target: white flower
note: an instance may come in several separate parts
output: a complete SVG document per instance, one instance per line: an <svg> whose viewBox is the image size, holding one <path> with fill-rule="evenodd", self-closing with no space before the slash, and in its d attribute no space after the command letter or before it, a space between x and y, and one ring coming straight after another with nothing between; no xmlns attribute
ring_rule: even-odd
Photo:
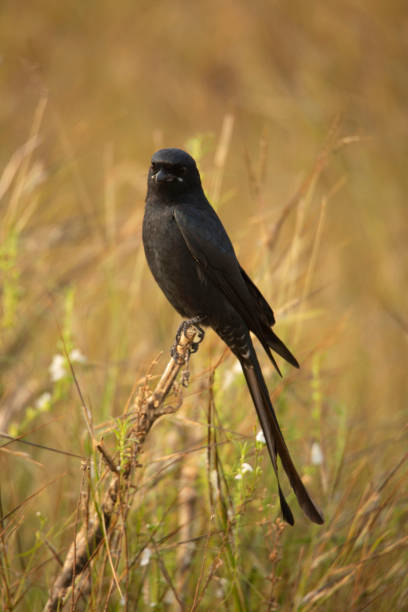
<svg viewBox="0 0 408 612"><path fill-rule="evenodd" d="M69 357L72 362L81 363L86 363L87 359L85 355L79 350L81 349L74 349L70 352Z"/></svg>
<svg viewBox="0 0 408 612"><path fill-rule="evenodd" d="M314 465L321 465L323 462L323 455L322 450L318 442L314 441L311 447L311 463Z"/></svg>
<svg viewBox="0 0 408 612"><path fill-rule="evenodd" d="M261 430L257 433L256 437L256 441L259 443L266 444L266 440L264 434L265 433Z"/></svg>
<svg viewBox="0 0 408 612"><path fill-rule="evenodd" d="M46 410L51 400L51 395L49 392L45 392L40 396L38 397L35 403L36 408L40 411Z"/></svg>
<svg viewBox="0 0 408 612"><path fill-rule="evenodd" d="M252 466L249 464L245 462L243 462L241 466L240 470L235 477L236 480L240 480L242 479L242 475L248 472L252 472L253 470Z"/></svg>
<svg viewBox="0 0 408 612"><path fill-rule="evenodd" d="M49 372L51 380L55 382L65 377L67 374L65 359L62 354L56 354L53 358L51 363L49 367Z"/></svg>
<svg viewBox="0 0 408 612"><path fill-rule="evenodd" d="M244 474L247 472L252 472L253 470L252 466L249 464L244 462L241 467L241 473Z"/></svg>
<svg viewBox="0 0 408 612"><path fill-rule="evenodd" d="M152 554L150 549L147 547L143 550L140 561L140 566L143 567L148 565L150 561L151 555Z"/></svg>

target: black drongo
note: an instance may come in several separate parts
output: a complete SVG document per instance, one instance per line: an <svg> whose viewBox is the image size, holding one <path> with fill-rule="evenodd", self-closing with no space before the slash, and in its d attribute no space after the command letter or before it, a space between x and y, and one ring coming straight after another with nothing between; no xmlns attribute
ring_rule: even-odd
<svg viewBox="0 0 408 612"><path fill-rule="evenodd" d="M278 423L250 335L250 331L257 337L274 365L279 372L271 348L297 368L298 361L271 329L275 322L273 311L259 290L239 264L230 240L219 218L205 196L194 159L184 151L174 148L158 150L153 156L148 175L148 186L143 227L143 242L147 260L156 281L170 302L182 317L201 325L212 327L239 360L263 431L270 456L278 481L280 503L284 519L290 524L294 523L293 515L283 495L278 476L277 461L279 457L302 509L312 521L321 524L324 519L310 497L293 463Z"/></svg>

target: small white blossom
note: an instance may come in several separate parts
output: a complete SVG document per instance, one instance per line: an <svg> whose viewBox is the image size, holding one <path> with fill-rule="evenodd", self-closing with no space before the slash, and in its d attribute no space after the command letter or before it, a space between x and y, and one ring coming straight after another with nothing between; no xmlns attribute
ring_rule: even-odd
<svg viewBox="0 0 408 612"><path fill-rule="evenodd" d="M314 465L321 465L323 462L323 455L322 450L318 442L314 441L311 447L311 463Z"/></svg>
<svg viewBox="0 0 408 612"><path fill-rule="evenodd" d="M61 354L54 355L51 363L49 367L49 372L51 380L55 382L64 378L67 374L65 359Z"/></svg>
<svg viewBox="0 0 408 612"><path fill-rule="evenodd" d="M240 470L238 474L235 477L236 480L240 480L242 479L242 475L248 472L252 472L253 470L252 466L249 464L245 462L243 462L240 468Z"/></svg>
<svg viewBox="0 0 408 612"><path fill-rule="evenodd" d="M51 394L48 392L44 392L43 394L38 397L35 403L36 408L40 411L43 410L47 409L48 406L51 400Z"/></svg>
<svg viewBox="0 0 408 612"><path fill-rule="evenodd" d="M76 348L71 351L69 355L70 359L72 362L81 363L85 363L88 361L87 360L86 356L80 351L81 350Z"/></svg>
<svg viewBox="0 0 408 612"><path fill-rule="evenodd" d="M265 433L261 430L257 433L256 437L256 441L259 443L261 443L266 444L266 440L264 434Z"/></svg>
<svg viewBox="0 0 408 612"><path fill-rule="evenodd" d="M241 473L244 474L248 472L252 472L253 470L252 466L249 464L244 462L241 467Z"/></svg>
<svg viewBox="0 0 408 612"><path fill-rule="evenodd" d="M147 547L143 550L140 561L140 566L143 567L148 565L150 561L151 555L152 554L150 549Z"/></svg>

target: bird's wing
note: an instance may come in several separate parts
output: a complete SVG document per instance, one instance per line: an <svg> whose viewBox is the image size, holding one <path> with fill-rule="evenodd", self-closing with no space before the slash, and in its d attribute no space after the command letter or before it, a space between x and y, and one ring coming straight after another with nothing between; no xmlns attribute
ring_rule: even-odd
<svg viewBox="0 0 408 612"><path fill-rule="evenodd" d="M187 207L177 207L174 211L174 218L190 252L210 281L214 283L225 296L251 329L256 333L259 326L257 319L257 304L244 279L232 245L220 220L212 208L199 208Z"/></svg>
<svg viewBox="0 0 408 612"><path fill-rule="evenodd" d="M258 337L275 368L280 375L280 370L270 349L272 348L293 365L299 367L296 359L285 345L270 328L275 322L273 312L259 290L240 266L229 238L220 220L209 204L206 208L187 206L181 206L174 209L174 218L190 252L210 281L216 285L221 292L240 315L252 332Z"/></svg>
<svg viewBox="0 0 408 612"><path fill-rule="evenodd" d="M260 315L264 320L266 325L271 326L275 325L275 319L273 311L268 303L258 288L251 279L242 267L240 265L240 270L248 289L252 295L256 302L258 307L258 311Z"/></svg>
<svg viewBox="0 0 408 612"><path fill-rule="evenodd" d="M271 358L269 349L270 347L295 367L299 368L299 363L287 347L274 332L271 328L275 323L274 313L262 294L241 266L240 270L248 289L252 296L256 304L259 322L261 327L261 333L257 335L269 357Z"/></svg>

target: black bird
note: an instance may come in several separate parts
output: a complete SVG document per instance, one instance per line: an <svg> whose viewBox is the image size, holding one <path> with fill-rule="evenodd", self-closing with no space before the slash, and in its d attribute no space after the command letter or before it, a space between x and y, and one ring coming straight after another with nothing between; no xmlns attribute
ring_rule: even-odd
<svg viewBox="0 0 408 612"><path fill-rule="evenodd" d="M148 175L148 185L143 226L143 243L148 264L155 279L169 301L182 317L196 324L212 327L239 360L259 418L278 483L279 496L283 517L289 524L294 524L294 518L280 487L277 465L278 454L301 507L310 520L322 524L324 519L310 497L292 461L277 420L249 332L256 335L278 372L279 368L272 354L271 348L294 366L299 367L297 360L271 329L275 322L273 311L261 293L239 264L230 240L219 218L205 196L196 164L193 158L181 149L167 148L158 151L153 155Z"/></svg>

